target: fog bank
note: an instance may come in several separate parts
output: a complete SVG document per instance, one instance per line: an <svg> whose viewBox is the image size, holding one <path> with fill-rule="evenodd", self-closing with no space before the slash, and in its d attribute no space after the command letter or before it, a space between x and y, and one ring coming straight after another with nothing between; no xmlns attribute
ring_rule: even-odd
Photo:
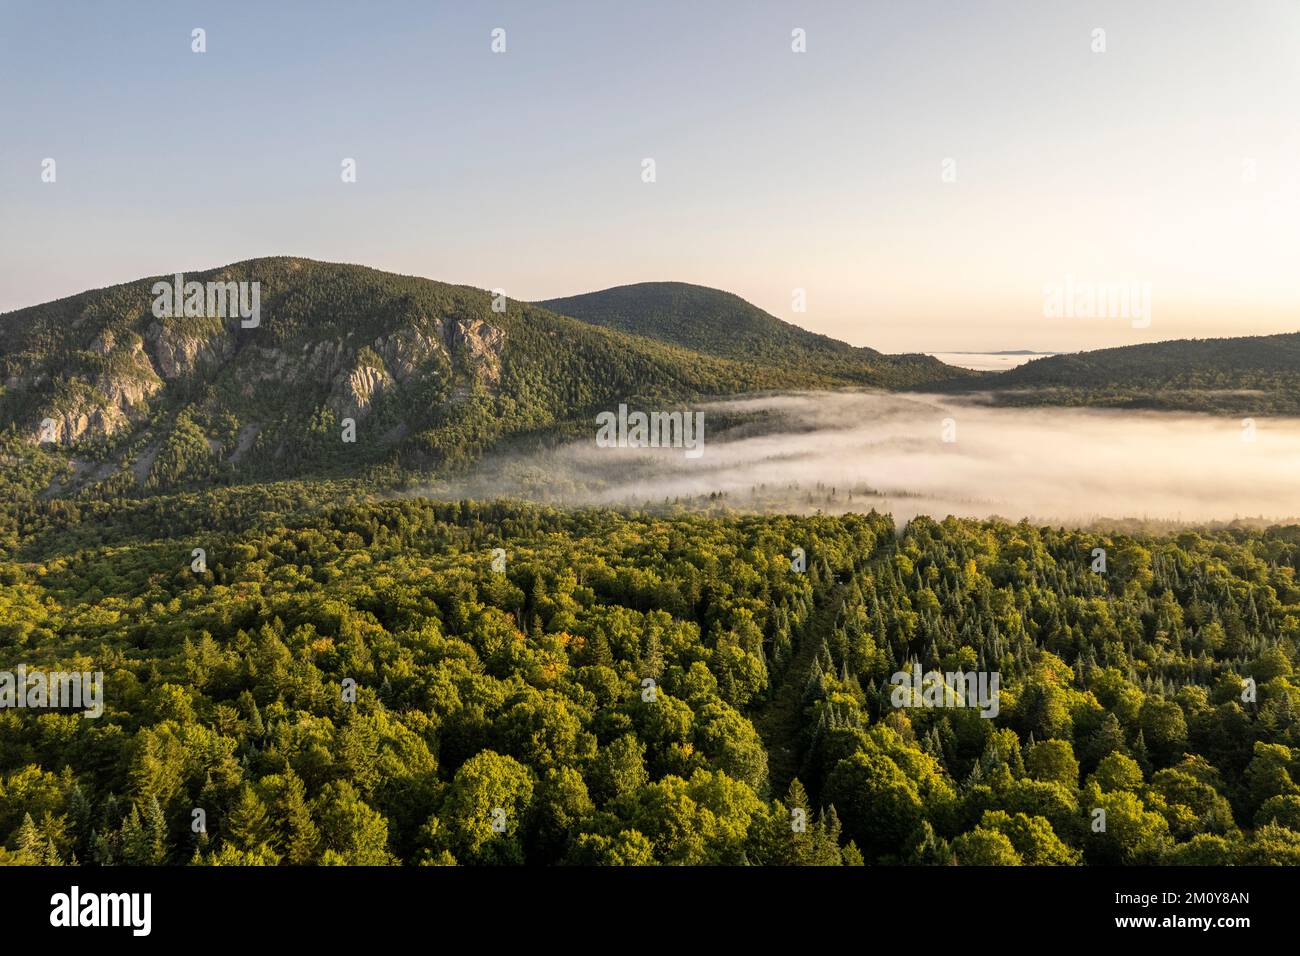
<svg viewBox="0 0 1300 956"><path fill-rule="evenodd" d="M562 504L657 506L721 495L725 504L738 510L812 512L887 511L904 520L916 515L1023 518L1062 524L1128 518L1208 523L1251 517L1279 520L1300 516L1300 419L1257 418L1252 432L1237 418L1176 413L1056 408L998 408L941 397L867 392L836 392L750 397L700 405L706 424L703 455L689 460L681 449L597 448L593 437L533 454L491 456L467 480L433 492L478 497L509 496Z"/></svg>

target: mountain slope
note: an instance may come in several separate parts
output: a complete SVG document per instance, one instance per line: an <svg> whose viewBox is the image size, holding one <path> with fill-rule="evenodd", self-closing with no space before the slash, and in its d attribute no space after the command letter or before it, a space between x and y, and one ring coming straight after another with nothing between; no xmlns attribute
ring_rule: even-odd
<svg viewBox="0 0 1300 956"><path fill-rule="evenodd" d="M153 285L172 276L151 277L0 315L0 427L11 448L21 444L71 450L74 484L96 484L113 493L223 480L355 472L378 465L396 468L456 467L503 437L580 420L625 401L667 404L756 389L825 387L836 382L814 370L778 369L706 355L601 328L524 303L510 302L494 313L489 292L355 266L276 256L185 275L185 281L259 283L260 325L245 329L238 317L155 317ZM344 426L351 419L355 441L345 441Z"/></svg>
<svg viewBox="0 0 1300 956"><path fill-rule="evenodd" d="M964 377L970 374L925 355L887 355L868 348L859 348L782 321L734 294L701 286L675 282L652 282L621 286L585 294L539 302L544 308L594 324L678 345L704 353L774 368L799 367L856 384L892 388Z"/></svg>
<svg viewBox="0 0 1300 956"><path fill-rule="evenodd" d="M938 387L946 391L992 390L996 400L1011 404L1082 404L1249 413L1300 414L1300 332L1263 336L1181 340L1127 346L1037 359L996 375L953 380Z"/></svg>

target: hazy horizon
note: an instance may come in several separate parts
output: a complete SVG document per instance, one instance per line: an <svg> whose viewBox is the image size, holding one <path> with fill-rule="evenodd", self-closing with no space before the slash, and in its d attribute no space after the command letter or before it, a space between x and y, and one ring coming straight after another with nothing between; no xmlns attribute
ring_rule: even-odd
<svg viewBox="0 0 1300 956"><path fill-rule="evenodd" d="M0 30L0 103L9 136L0 160L0 196L8 227L0 237L0 313L132 279L282 253L359 264L540 300L642 281L681 280L733 292L785 321L853 343L892 352L1094 349L1150 341L1297 331L1300 285L1293 264L1300 207L1299 6L1292 2L1027 5L995 2L890 4L816 8L773 2L722 5L711 19L681 1L637 9L577 1L547 11L516 2L475 9L397 1L370 5L7 5ZM1047 289L1069 283L1149 289L1150 307L1143 319L1047 317ZM345 159L355 160L356 182L341 181ZM505 52L494 53L492 30L504 29ZM192 51L193 29L204 29L204 53ZM42 181L45 160L56 160L56 180ZM655 181L643 181L644 159L655 160ZM794 290L803 290L808 310L794 310Z"/></svg>

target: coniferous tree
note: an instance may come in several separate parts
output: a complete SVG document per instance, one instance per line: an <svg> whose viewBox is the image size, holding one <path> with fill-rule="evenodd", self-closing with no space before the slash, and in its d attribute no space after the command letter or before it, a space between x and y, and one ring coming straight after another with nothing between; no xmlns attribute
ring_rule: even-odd
<svg viewBox="0 0 1300 956"><path fill-rule="evenodd" d="M227 828L229 840L234 847L247 852L256 852L265 847L272 838L274 832L269 813L264 803L250 784L245 783L229 815Z"/></svg>
<svg viewBox="0 0 1300 956"><path fill-rule="evenodd" d="M302 780L291 771L286 776L286 782L277 811L283 830L281 842L287 862L294 865L307 865L314 860L319 842L319 833L313 821Z"/></svg>

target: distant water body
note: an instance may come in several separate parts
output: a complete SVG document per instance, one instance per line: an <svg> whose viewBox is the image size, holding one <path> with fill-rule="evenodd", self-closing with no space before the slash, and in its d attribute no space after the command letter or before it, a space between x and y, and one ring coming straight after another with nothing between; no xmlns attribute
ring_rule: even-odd
<svg viewBox="0 0 1300 956"><path fill-rule="evenodd" d="M938 352L928 354L949 365L980 371L1004 371L1018 366L1033 359L1047 357L1058 353L1045 352L1033 353L1006 352L992 353L968 352Z"/></svg>

